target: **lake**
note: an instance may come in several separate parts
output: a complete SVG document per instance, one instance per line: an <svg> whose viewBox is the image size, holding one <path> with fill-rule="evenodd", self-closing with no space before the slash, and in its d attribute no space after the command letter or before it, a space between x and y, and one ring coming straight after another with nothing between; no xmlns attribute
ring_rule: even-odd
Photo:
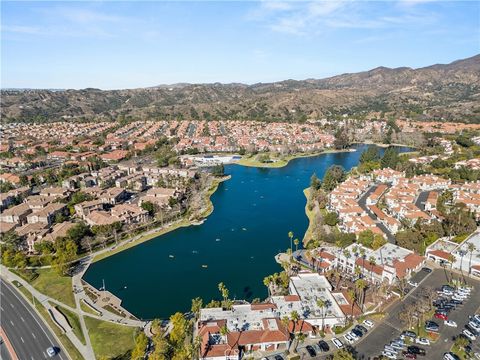
<svg viewBox="0 0 480 360"><path fill-rule="evenodd" d="M257 297L264 299L268 293L263 283L263 277L282 270L273 257L290 246L289 231L301 240L308 226L308 221L304 209L307 201L302 191L309 185L311 175L315 172L320 179L331 165L338 164L348 170L357 165L361 154L369 145L356 145L357 152L328 153L312 157L293 159L286 167L274 169L253 168L236 165L225 166L225 172L231 176L231 180L221 183L211 199L215 209L202 225L181 228L95 263L88 270L83 279L97 288L101 287L103 278L107 289L122 299L124 307L141 319L166 318L177 311L185 312L190 309L191 299L200 296L208 303L212 298L219 299L218 282L224 282L230 292L230 298L251 300ZM412 149L399 147L397 151L406 152Z"/></svg>

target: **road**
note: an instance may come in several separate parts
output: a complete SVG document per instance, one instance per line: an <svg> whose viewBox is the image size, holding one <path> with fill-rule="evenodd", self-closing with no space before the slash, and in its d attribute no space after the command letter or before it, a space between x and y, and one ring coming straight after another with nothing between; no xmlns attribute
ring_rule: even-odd
<svg viewBox="0 0 480 360"><path fill-rule="evenodd" d="M389 343L393 338L398 337L403 329L399 316L404 306L417 301L426 287L436 288L447 282L446 281L444 270L436 269L430 274L420 271L411 279L420 285L413 289L403 300L398 302L388 309L388 316L380 322L376 328L354 346L357 354L357 359L370 359L380 354L385 344ZM442 321L435 320L440 326L440 337L435 343L430 346L423 346L427 352L426 356L422 358L426 360L430 359L434 360L443 358L443 353L448 351L453 344L452 337L459 334L462 330L463 326L468 322L468 316L473 314L478 310L480 303L480 282L469 279L466 279L468 283L474 286L472 294L462 307L452 311L449 315L449 318L457 322L459 328L451 328L444 325Z"/></svg>
<svg viewBox="0 0 480 360"><path fill-rule="evenodd" d="M387 240L392 244L396 244L396 242L395 238L391 232L372 212L369 208L366 203L366 201L370 195L372 193L377 189L378 185L373 185L358 199L358 203L359 205L375 223L377 227L381 229L383 233L387 236Z"/></svg>
<svg viewBox="0 0 480 360"><path fill-rule="evenodd" d="M52 346L57 349L56 359L68 360L68 357L59 344L54 336L32 308L12 286L0 278L0 311L1 325L8 337L19 359L26 360L49 359L45 349Z"/></svg>

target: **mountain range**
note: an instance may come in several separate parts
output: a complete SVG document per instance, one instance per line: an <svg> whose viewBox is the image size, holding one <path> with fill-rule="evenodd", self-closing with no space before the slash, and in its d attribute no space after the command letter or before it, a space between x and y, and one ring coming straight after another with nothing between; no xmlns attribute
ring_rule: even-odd
<svg viewBox="0 0 480 360"><path fill-rule="evenodd" d="M395 68L379 67L368 71L344 74L323 79L290 80L249 85L237 83L227 84L216 83L208 84L193 84L183 83L145 88L117 90L101 90L92 88L77 90L5 89L1 91L1 116L4 121L53 121L63 119L81 120L90 119L119 119L131 117L141 119L238 119L300 121L311 119L340 117L345 114L360 118L373 118L388 115L401 116L421 120L452 120L474 123L480 122L480 54L448 64L439 64L416 69L405 67Z"/></svg>

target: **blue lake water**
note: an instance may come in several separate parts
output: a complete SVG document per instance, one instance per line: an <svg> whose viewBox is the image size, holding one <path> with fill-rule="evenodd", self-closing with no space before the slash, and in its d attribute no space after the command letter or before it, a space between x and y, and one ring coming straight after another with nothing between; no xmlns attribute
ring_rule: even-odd
<svg viewBox="0 0 480 360"><path fill-rule="evenodd" d="M219 300L218 283L223 281L230 291L230 297L240 299L264 298L268 295L262 281L265 276L281 270L273 256L291 246L288 234L290 230L301 240L308 226L308 220L305 214L306 199L302 191L309 186L310 178L314 172L320 179L332 164L341 165L347 170L357 165L361 154L368 146L356 145L357 152L330 153L317 156L292 160L286 167L275 169L264 169L230 165L226 167L226 173L231 175L231 179L222 183L211 198L215 209L202 225L181 228L93 264L83 278L97 288L101 287L103 278L107 289L122 299L124 307L141 319L165 318L177 311L185 312L190 309L192 298L199 296L207 302L214 298ZM404 152L412 149L398 147L398 151ZM208 269L201 266L208 265Z"/></svg>

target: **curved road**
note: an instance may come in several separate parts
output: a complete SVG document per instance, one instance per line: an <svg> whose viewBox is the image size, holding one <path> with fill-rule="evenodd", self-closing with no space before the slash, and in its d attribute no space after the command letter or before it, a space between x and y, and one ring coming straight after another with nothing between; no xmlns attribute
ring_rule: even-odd
<svg viewBox="0 0 480 360"><path fill-rule="evenodd" d="M68 355L64 352L54 336L44 322L31 307L14 288L14 287L0 278L0 313L1 325L13 346L19 359L26 360L49 359L45 349L51 346L57 348L57 353L53 359L57 359L68 360Z"/></svg>

